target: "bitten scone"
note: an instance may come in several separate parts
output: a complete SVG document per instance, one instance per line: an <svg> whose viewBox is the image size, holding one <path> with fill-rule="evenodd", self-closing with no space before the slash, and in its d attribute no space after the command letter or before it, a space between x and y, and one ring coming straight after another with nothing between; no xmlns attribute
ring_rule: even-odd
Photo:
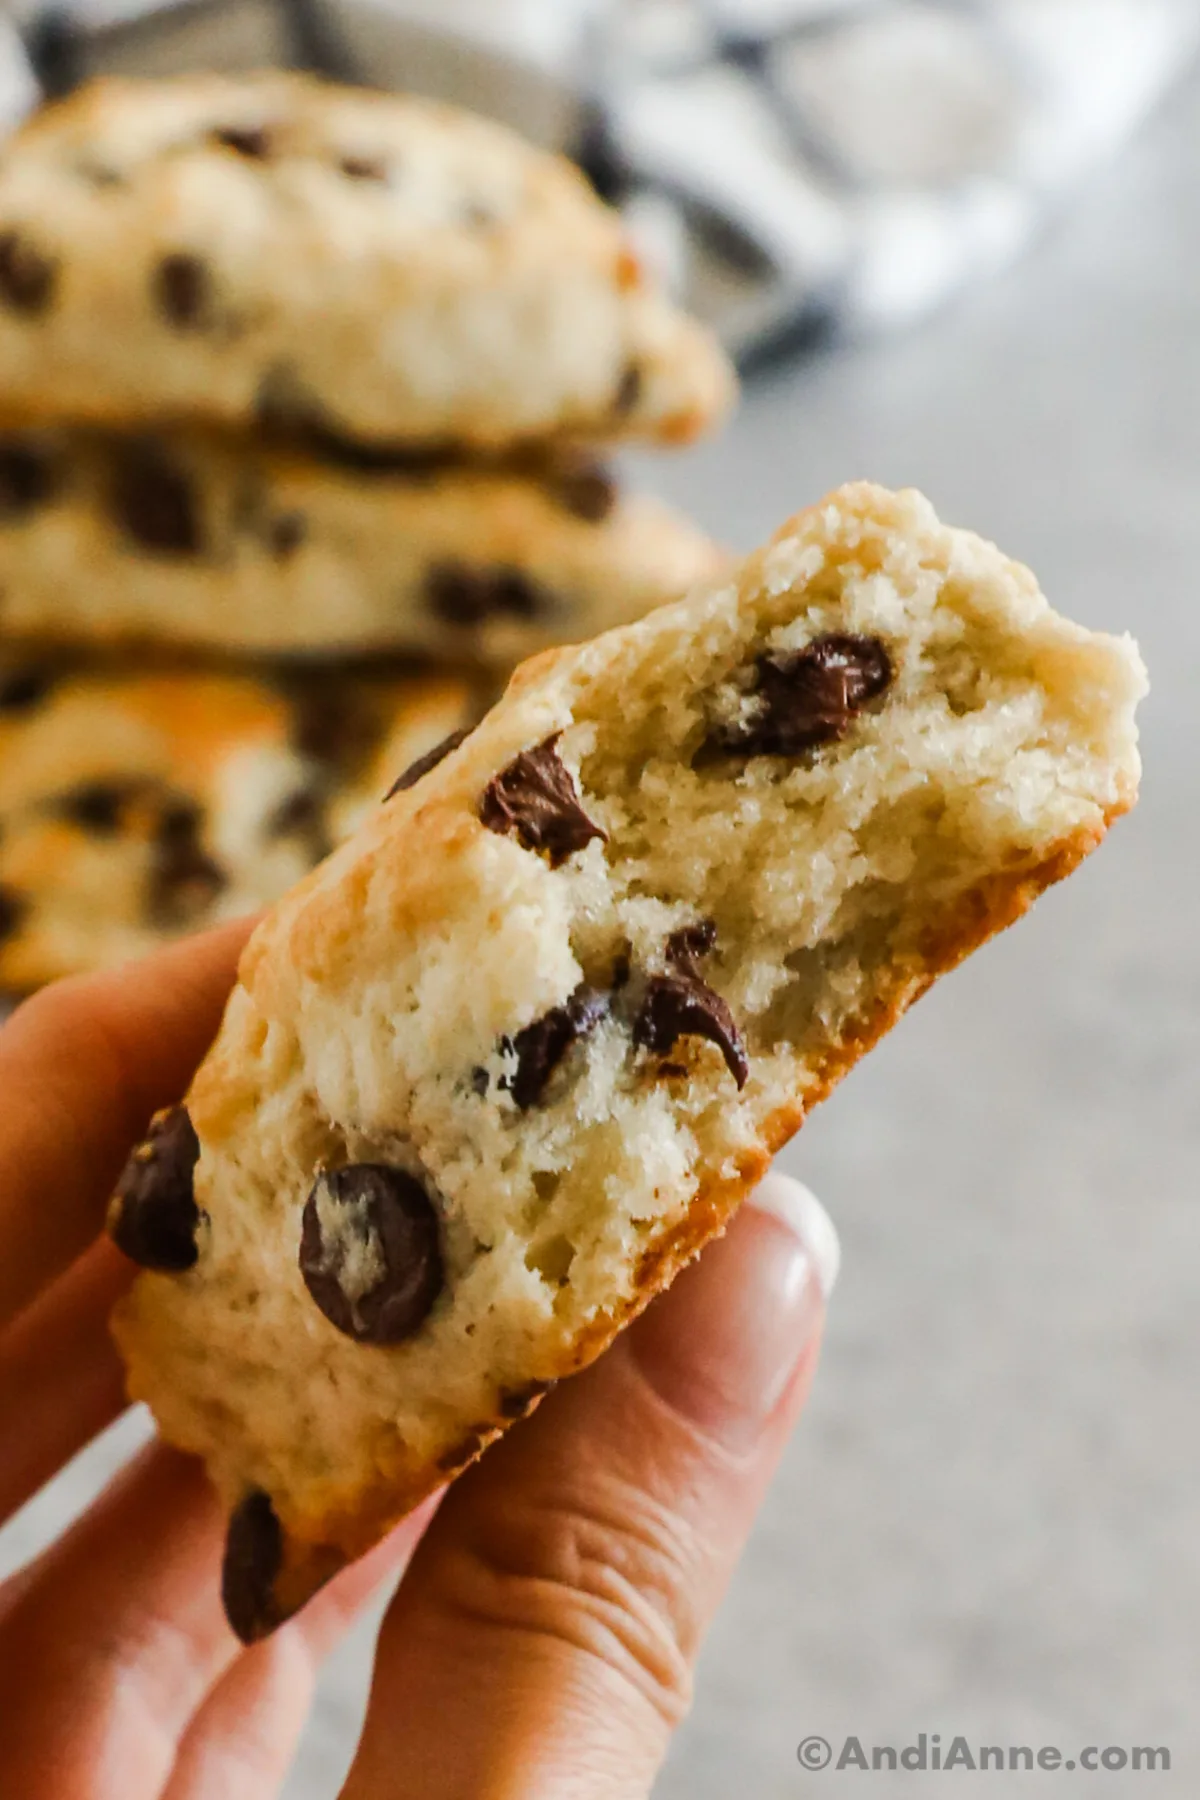
<svg viewBox="0 0 1200 1800"><path fill-rule="evenodd" d="M471 721L477 711L470 688L457 678L390 679L343 676L284 681L183 672L132 674L57 671L0 653L0 990L25 991L47 980L141 955L177 935L261 907L287 890L376 806L400 764Z"/></svg>
<svg viewBox="0 0 1200 1800"><path fill-rule="evenodd" d="M0 390L6 407L103 423L182 417L241 425L266 420L370 442L445 440L485 445L554 434L686 440L719 419L732 399L733 376L713 337L671 305L643 272L615 213L598 200L579 171L496 124L437 102L334 86L308 76L196 74L158 81L102 80L35 115L5 147L0 162Z"/></svg>
<svg viewBox="0 0 1200 1800"><path fill-rule="evenodd" d="M805 1114L928 985L1070 871L1135 799L1139 768L1133 712L1146 680L1133 642L1091 633L1053 614L1030 574L975 537L942 527L924 499L863 485L846 488L792 521L732 579L589 644L528 663L487 718L418 781L404 781L349 842L274 909L248 946L220 1034L182 1107L162 1116L125 1174L111 1214L115 1239L147 1266L115 1318L134 1396L148 1400L167 1438L203 1455L232 1512L223 1590L231 1622L245 1639L261 1634L535 1402L549 1384L588 1363L725 1221Z"/></svg>
<svg viewBox="0 0 1200 1800"><path fill-rule="evenodd" d="M141 642L224 653L420 653L507 670L531 651L582 638L640 616L726 566L729 559L695 525L650 497L623 495L593 460L560 451L474 464L415 453L388 464L318 462L285 447L208 432L111 434L85 429L47 428L0 433L0 629L8 639L105 647Z"/></svg>

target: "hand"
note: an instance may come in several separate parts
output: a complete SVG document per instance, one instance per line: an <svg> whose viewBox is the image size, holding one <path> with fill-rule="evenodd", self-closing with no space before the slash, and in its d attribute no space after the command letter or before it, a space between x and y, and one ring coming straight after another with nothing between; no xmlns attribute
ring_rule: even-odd
<svg viewBox="0 0 1200 1800"><path fill-rule="evenodd" d="M810 1381L838 1248L826 1215L799 1184L771 1175L733 1226L590 1370L560 1388L433 1505L424 1507L267 1641L243 1650L224 1624L217 1587L224 1524L200 1465L160 1444L151 1444L58 1542L0 1590L0 1793L28 1800L263 1800L277 1793L304 1722L321 1660L379 1585L404 1571L380 1635L371 1701L344 1800L634 1800L645 1795L689 1700L693 1661ZM121 1371L107 1332L107 1313L132 1272L99 1233L115 1177L154 1110L179 1098L216 1029L248 926L237 924L129 968L56 985L19 1009L0 1036L0 1522L124 1407Z"/></svg>

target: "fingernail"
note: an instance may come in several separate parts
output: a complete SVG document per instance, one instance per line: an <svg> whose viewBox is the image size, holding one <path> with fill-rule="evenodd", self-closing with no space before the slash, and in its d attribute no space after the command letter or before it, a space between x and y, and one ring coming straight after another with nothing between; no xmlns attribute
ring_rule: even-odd
<svg viewBox="0 0 1200 1800"><path fill-rule="evenodd" d="M830 1215L812 1191L799 1181L773 1170L749 1197L748 1205L774 1217L790 1228L807 1250L822 1295L827 1302L836 1284L841 1262L840 1240Z"/></svg>
<svg viewBox="0 0 1200 1800"><path fill-rule="evenodd" d="M632 1351L654 1388L674 1409L737 1455L753 1448L782 1401L817 1330L837 1274L840 1254L836 1232L825 1210L807 1189L787 1176L771 1174L729 1228L646 1314L631 1334Z"/></svg>

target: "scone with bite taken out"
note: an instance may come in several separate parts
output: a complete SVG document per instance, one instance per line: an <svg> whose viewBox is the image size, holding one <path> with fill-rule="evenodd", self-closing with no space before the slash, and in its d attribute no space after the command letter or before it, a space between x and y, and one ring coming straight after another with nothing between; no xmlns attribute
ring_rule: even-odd
<svg viewBox="0 0 1200 1800"><path fill-rule="evenodd" d="M1135 799L1139 773L1134 712L1146 682L1134 644L1070 624L1050 610L1032 575L974 536L942 526L924 499L858 484L794 518L733 576L596 641L530 662L472 734L377 808L348 842L276 907L250 940L218 1039L180 1109L162 1117L126 1172L111 1215L115 1238L146 1266L115 1318L134 1396L149 1402L167 1439L202 1455L232 1513L223 1587L230 1620L246 1640L263 1634L608 1341L716 1233L815 1104L922 992L1080 862Z"/></svg>

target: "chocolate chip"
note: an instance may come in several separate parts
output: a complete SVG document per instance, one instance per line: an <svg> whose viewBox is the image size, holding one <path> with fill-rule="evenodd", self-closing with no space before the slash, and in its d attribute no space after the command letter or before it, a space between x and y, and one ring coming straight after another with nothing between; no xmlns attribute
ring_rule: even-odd
<svg viewBox="0 0 1200 1800"><path fill-rule="evenodd" d="M244 157L255 160L268 160L271 148L268 132L263 126L226 126L213 129L209 137L216 144Z"/></svg>
<svg viewBox="0 0 1200 1800"><path fill-rule="evenodd" d="M0 673L0 713L21 713L36 707L50 692L54 684L54 679L50 671L36 665L32 665Z"/></svg>
<svg viewBox="0 0 1200 1800"><path fill-rule="evenodd" d="M633 1037L635 1045L666 1056L682 1036L701 1036L719 1047L740 1091L748 1077L749 1065L741 1035L726 1002L698 977L690 974L674 973L649 978L635 1023Z"/></svg>
<svg viewBox="0 0 1200 1800"><path fill-rule="evenodd" d="M11 229L0 233L0 295L12 310L29 315L35 315L45 310L52 298L57 279L58 263L35 248L21 232Z"/></svg>
<svg viewBox="0 0 1200 1800"><path fill-rule="evenodd" d="M155 1117L146 1140L134 1150L120 1179L109 1229L112 1239L127 1257L145 1268L179 1273L193 1267L198 1255L196 1237L201 1215L194 1198L194 1169L200 1153L199 1142L185 1106L177 1106Z"/></svg>
<svg viewBox="0 0 1200 1800"><path fill-rule="evenodd" d="M502 1392L499 1399L498 1410L501 1416L507 1419L517 1419L525 1416L533 1409L534 1403L552 1389L556 1384L553 1380L547 1381L538 1380L527 1383L524 1387Z"/></svg>
<svg viewBox="0 0 1200 1800"><path fill-rule="evenodd" d="M527 619L536 617L546 609L547 602L539 586L519 569L504 565L489 569L477 569L455 561L432 565L425 580L431 610L446 622L458 626L474 625L493 615L507 615Z"/></svg>
<svg viewBox="0 0 1200 1800"><path fill-rule="evenodd" d="M156 924L175 927L192 923L226 886L226 875L200 844L201 813L195 803L186 799L168 800L157 824L147 910Z"/></svg>
<svg viewBox="0 0 1200 1800"><path fill-rule="evenodd" d="M281 801L268 818L264 829L268 837L284 836L311 828L319 816L320 808L317 796L311 789L298 789Z"/></svg>
<svg viewBox="0 0 1200 1800"><path fill-rule="evenodd" d="M175 252L162 257L152 275L152 293L159 311L172 326L182 330L196 329L203 325L209 310L211 282L207 265L199 256L185 252Z"/></svg>
<svg viewBox="0 0 1200 1800"><path fill-rule="evenodd" d="M421 1183L401 1169L381 1164L355 1164L319 1172L303 1211L299 1264L307 1289L321 1311L339 1331L362 1343L391 1344L409 1337L420 1327L441 1292L444 1280L437 1212Z"/></svg>
<svg viewBox="0 0 1200 1800"><path fill-rule="evenodd" d="M885 647L878 638L846 634L825 634L797 652L769 653L758 658L755 696L760 704L752 717L709 733L707 749L735 754L795 756L843 737L861 708L886 690L894 677L891 662Z"/></svg>
<svg viewBox="0 0 1200 1800"><path fill-rule="evenodd" d="M53 455L43 446L27 440L12 438L0 441L0 518L9 519L22 517L52 498L59 487L57 463Z"/></svg>
<svg viewBox="0 0 1200 1800"><path fill-rule="evenodd" d="M158 555L195 556L203 549L203 530L190 475L163 443L148 439L125 442L116 450L110 489L110 504L117 522L136 544Z"/></svg>
<svg viewBox="0 0 1200 1800"><path fill-rule="evenodd" d="M712 919L704 919L685 926L670 934L666 942L665 951L666 960L684 975L698 976L697 963L712 951L716 942L716 925Z"/></svg>
<svg viewBox="0 0 1200 1800"><path fill-rule="evenodd" d="M539 1101L552 1075L574 1042L586 1038L608 1011L609 1001L606 995L585 983L576 988L563 1005L556 1007L514 1035L510 1046L517 1058L517 1066L509 1084L513 1098L518 1107L525 1110Z"/></svg>
<svg viewBox="0 0 1200 1800"><path fill-rule="evenodd" d="M283 1564L283 1531L268 1494L255 1489L238 1504L229 1521L221 1573L221 1600L230 1626L241 1641L248 1645L268 1635L282 1620L282 1613L274 1595L274 1586Z"/></svg>
<svg viewBox="0 0 1200 1800"><path fill-rule="evenodd" d="M267 527L267 542L272 553L278 561L290 560L307 536L307 522L303 513L291 512L278 515L270 521Z"/></svg>
<svg viewBox="0 0 1200 1800"><path fill-rule="evenodd" d="M556 747L561 734L556 733L528 751L522 752L490 782L482 798L479 817L486 828L501 834L515 834L527 850L546 850L552 867L556 867L595 838L607 842L607 834L585 814L572 776L560 760Z"/></svg>
<svg viewBox="0 0 1200 1800"><path fill-rule="evenodd" d="M339 770L348 770L359 764L372 748L376 737L375 722L350 687L329 684L328 678L297 678L292 688L291 742L300 754Z"/></svg>
<svg viewBox="0 0 1200 1800"><path fill-rule="evenodd" d="M27 902L11 887L0 884L0 943L15 935L27 911Z"/></svg>
<svg viewBox="0 0 1200 1800"><path fill-rule="evenodd" d="M121 173L107 165L86 159L82 159L75 163L75 173L81 180L98 189L108 189L125 185L125 180Z"/></svg>
<svg viewBox="0 0 1200 1800"><path fill-rule="evenodd" d="M269 841L290 837L307 838L309 851L314 861L321 860L332 849L332 842L328 834L321 795L313 787L302 787L295 790L280 801L264 823L264 835Z"/></svg>
<svg viewBox="0 0 1200 1800"><path fill-rule="evenodd" d="M643 379L641 369L635 364L631 363L624 369L615 393L613 403L613 410L619 417L632 412L642 397Z"/></svg>
<svg viewBox="0 0 1200 1800"><path fill-rule="evenodd" d="M121 828L123 811L130 801L146 789L146 781L139 777L115 777L84 782L54 798L49 804L56 815L90 833L99 836L111 836Z"/></svg>
<svg viewBox="0 0 1200 1800"><path fill-rule="evenodd" d="M470 727L454 731L428 751L413 761L397 779L384 797L385 801L393 797L396 793L410 789L427 773L439 764L448 756L466 739L470 732Z"/></svg>
<svg viewBox="0 0 1200 1800"><path fill-rule="evenodd" d="M581 462L576 466L568 465L547 474L545 478L547 487L566 510L588 523L600 524L610 516L616 504L617 492L616 483L600 464Z"/></svg>
<svg viewBox="0 0 1200 1800"><path fill-rule="evenodd" d="M342 175L351 180L384 183L388 178L388 166L382 159L358 155L348 155L341 158L337 165Z"/></svg>
<svg viewBox="0 0 1200 1800"><path fill-rule="evenodd" d="M260 379L254 402L254 410L257 423L268 436L306 440L311 436L315 442L326 427L319 405L306 387L294 365L284 359L269 366Z"/></svg>

